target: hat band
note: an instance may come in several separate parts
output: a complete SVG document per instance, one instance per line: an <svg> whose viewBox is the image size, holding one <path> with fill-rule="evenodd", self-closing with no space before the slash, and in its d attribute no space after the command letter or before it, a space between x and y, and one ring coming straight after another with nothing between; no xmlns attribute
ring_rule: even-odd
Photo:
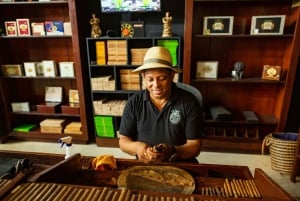
<svg viewBox="0 0 300 201"><path fill-rule="evenodd" d="M160 63L164 65L172 66L172 63L168 61L161 59L148 59L144 61L144 64L153 63Z"/></svg>

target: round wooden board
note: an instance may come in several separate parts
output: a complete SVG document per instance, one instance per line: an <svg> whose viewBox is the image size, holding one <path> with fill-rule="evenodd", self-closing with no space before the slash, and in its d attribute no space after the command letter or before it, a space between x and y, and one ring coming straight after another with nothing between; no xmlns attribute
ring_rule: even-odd
<svg viewBox="0 0 300 201"><path fill-rule="evenodd" d="M182 169L170 166L135 166L126 170L122 171L118 178L118 188L123 188L124 187L133 190L143 190L159 192L169 192L187 194L191 194L195 189L195 182L193 178L189 173Z"/></svg>

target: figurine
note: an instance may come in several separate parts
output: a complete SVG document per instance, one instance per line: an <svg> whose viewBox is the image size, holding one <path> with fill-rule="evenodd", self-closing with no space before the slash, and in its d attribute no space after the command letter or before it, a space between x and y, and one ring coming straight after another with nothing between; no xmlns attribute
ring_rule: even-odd
<svg viewBox="0 0 300 201"><path fill-rule="evenodd" d="M163 26L163 30L162 37L172 37L171 24L172 20L172 16L169 16L169 12L166 12L166 13L165 17L162 18Z"/></svg>
<svg viewBox="0 0 300 201"><path fill-rule="evenodd" d="M100 37L102 33L100 27L99 28L100 20L99 18L96 18L96 16L93 12L92 17L90 20L91 30L91 37L94 38Z"/></svg>
<svg viewBox="0 0 300 201"><path fill-rule="evenodd" d="M232 71L232 75L234 79L242 79L243 71L245 67L244 63L240 61L236 62L235 62L234 66L234 70Z"/></svg>

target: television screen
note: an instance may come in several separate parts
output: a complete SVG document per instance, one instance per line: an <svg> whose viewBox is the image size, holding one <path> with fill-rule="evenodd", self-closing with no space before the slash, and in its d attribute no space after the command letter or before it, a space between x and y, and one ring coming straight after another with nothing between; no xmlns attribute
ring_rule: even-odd
<svg viewBox="0 0 300 201"><path fill-rule="evenodd" d="M114 12L160 12L161 10L161 0L100 0L101 4L101 11L105 13Z"/></svg>

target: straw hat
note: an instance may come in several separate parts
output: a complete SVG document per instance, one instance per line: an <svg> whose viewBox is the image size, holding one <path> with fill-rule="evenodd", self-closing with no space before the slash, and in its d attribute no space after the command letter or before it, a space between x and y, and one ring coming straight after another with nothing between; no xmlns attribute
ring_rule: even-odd
<svg viewBox="0 0 300 201"><path fill-rule="evenodd" d="M176 73L181 73L181 69L173 67L172 64L172 58L168 49L165 48L160 46L155 46L148 49L144 57L143 65L137 68L132 72L139 72L144 70L162 68L167 68L172 70Z"/></svg>

